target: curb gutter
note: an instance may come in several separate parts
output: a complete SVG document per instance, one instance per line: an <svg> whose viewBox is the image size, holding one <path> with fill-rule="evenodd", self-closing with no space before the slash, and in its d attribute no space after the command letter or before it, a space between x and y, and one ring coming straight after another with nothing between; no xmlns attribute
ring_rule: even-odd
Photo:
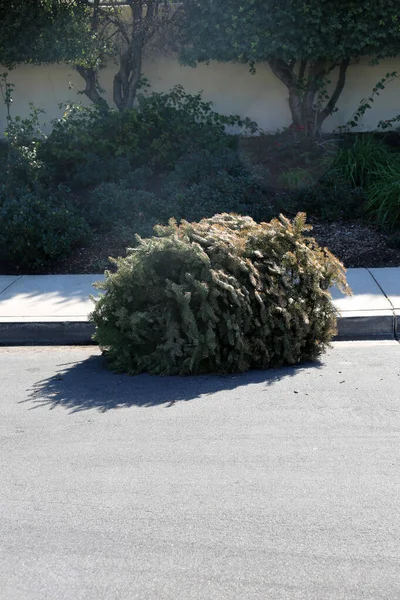
<svg viewBox="0 0 400 600"><path fill-rule="evenodd" d="M93 323L78 321L39 322L0 322L0 346L37 345L85 345L94 344L92 337L95 329ZM400 331L400 314L396 316L390 311L365 311L364 314L342 316L338 317L338 333L334 340L373 340L396 339Z"/></svg>

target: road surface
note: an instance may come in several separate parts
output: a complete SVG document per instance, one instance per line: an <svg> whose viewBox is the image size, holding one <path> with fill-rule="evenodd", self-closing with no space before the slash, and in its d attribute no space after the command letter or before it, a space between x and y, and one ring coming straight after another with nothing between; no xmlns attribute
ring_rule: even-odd
<svg viewBox="0 0 400 600"><path fill-rule="evenodd" d="M241 376L184 378L127 377L108 373L96 348L0 348L0 596L2 600L129 600L133 599L208 600L218 599L325 600L393 599L400 597L400 344L388 343L337 344L319 364Z"/></svg>

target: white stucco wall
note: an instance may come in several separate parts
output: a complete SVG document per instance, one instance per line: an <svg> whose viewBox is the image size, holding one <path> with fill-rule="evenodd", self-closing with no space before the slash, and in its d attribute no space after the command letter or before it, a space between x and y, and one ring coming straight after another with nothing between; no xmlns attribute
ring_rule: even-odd
<svg viewBox="0 0 400 600"><path fill-rule="evenodd" d="M189 92L194 93L202 90L205 99L213 101L216 110L226 114L237 114L255 119L266 132L273 132L290 124L290 117L285 86L274 76L267 65L259 65L255 75L250 74L247 66L228 63L212 63L208 65L201 65L194 69L182 66L173 57L160 57L145 60L143 71L155 91L166 91L179 82ZM44 122L48 123L61 114L58 105L69 100L85 102L85 97L76 93L84 87L82 79L71 67L57 64L44 66L22 66L11 72L8 79L15 85L12 115L27 116L30 101L45 110ZM400 59L383 61L379 66L370 67L367 60L348 69L347 83L338 104L339 110L325 122L325 131L331 131L348 120L358 106L361 99L369 95L377 81L388 72L400 70ZM390 118L400 113L400 80L395 80L376 100L371 111L367 112L361 124L363 130L374 129L379 120ZM101 84L106 90L107 97L111 101L112 78L116 66L111 64L101 73ZM0 131L4 131L6 113L4 104L0 100ZM69 89L69 81L74 88ZM336 80L333 72L332 81Z"/></svg>

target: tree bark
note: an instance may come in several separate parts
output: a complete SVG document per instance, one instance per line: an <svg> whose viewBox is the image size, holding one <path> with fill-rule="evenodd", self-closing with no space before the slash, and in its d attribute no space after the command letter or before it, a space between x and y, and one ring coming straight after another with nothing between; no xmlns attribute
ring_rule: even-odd
<svg viewBox="0 0 400 600"><path fill-rule="evenodd" d="M350 59L346 59L341 62L339 69L339 75L337 83L332 95L323 111L318 115L318 125L320 129L325 119L332 114L336 106L340 96L344 88L346 81L347 70L350 63Z"/></svg>
<svg viewBox="0 0 400 600"><path fill-rule="evenodd" d="M350 63L350 59L343 60L340 64L338 81L334 90L321 111L317 105L316 97L321 88L324 79L328 73L334 69L337 65L322 58L309 63L301 59L297 76L293 62L289 64L280 59L269 60L269 64L272 71L286 86L289 92L289 106L292 118L292 123L295 128L300 129L308 136L315 136L320 134L323 123L333 112L345 85L347 69ZM307 66L309 75L306 77Z"/></svg>
<svg viewBox="0 0 400 600"><path fill-rule="evenodd" d="M310 135L312 136L319 133L316 129L316 118L317 112L316 99L316 95L320 89L327 71L326 59L319 59L315 61L312 61L309 65L307 81L302 103L302 111L303 125L306 135Z"/></svg>
<svg viewBox="0 0 400 600"><path fill-rule="evenodd" d="M77 65L76 68L77 71L85 81L86 86L82 93L86 95L90 101L99 106L107 104L106 102L99 92L98 86L97 73L95 69L91 68L86 68L82 66Z"/></svg>
<svg viewBox="0 0 400 600"><path fill-rule="evenodd" d="M281 59L269 59L269 65L274 74L289 88L296 82L296 77L294 71L294 64L290 65Z"/></svg>
<svg viewBox="0 0 400 600"><path fill-rule="evenodd" d="M137 90L142 72L141 70L142 64L142 48L136 48L136 50L129 50L120 57L120 66L118 71L114 77L113 86L113 99L119 111L121 111L132 108L136 95Z"/></svg>
<svg viewBox="0 0 400 600"><path fill-rule="evenodd" d="M300 89L298 83L298 79L295 74L294 69L295 65L286 63L280 59L269 59L269 65L275 76L285 84L289 91L289 105L294 125L300 127L302 123Z"/></svg>
<svg viewBox="0 0 400 600"><path fill-rule="evenodd" d="M107 58L104 48L106 45L110 56L110 46L112 55L118 60L118 70L113 79L113 100L119 111L132 108L137 92L142 72L143 52L153 43L159 45L161 41L159 35L167 23L171 24L176 11L170 9L169 0L126 0L122 3L118 0L110 0L107 4L100 0L94 0L90 3L93 9L91 21L92 29L104 43L104 47L100 47L98 60L99 64ZM99 89L97 67L77 66L77 70L87 85L83 92L93 103L100 105L106 102L102 97ZM129 19L120 10L123 3L129 11Z"/></svg>
<svg viewBox="0 0 400 600"><path fill-rule="evenodd" d="M291 113L293 125L298 128L303 127L303 118L302 101L301 94L299 88L295 85L291 85L289 88L289 106Z"/></svg>
<svg viewBox="0 0 400 600"><path fill-rule="evenodd" d="M142 0L127 0L127 5L130 9L131 21L126 27L125 32L122 22L120 22L120 31L124 33L125 43L125 48L120 50L119 59L119 67L118 71L114 77L113 86L113 99L119 111L131 109L133 106L142 73L143 48L145 47L149 33L155 24L156 14L161 0L148 0L146 8Z"/></svg>

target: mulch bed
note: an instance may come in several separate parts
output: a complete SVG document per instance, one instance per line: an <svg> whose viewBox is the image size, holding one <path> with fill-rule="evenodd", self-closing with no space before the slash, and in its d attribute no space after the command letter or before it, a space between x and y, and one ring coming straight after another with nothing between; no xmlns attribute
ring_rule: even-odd
<svg viewBox="0 0 400 600"><path fill-rule="evenodd" d="M398 240L397 248L391 247L392 237L357 221L353 222L319 222L310 218L313 228L312 234L321 246L328 247L344 264L347 268L358 267L400 267L400 240ZM115 233L105 234L95 234L85 248L76 248L67 258L61 260L45 269L30 272L36 274L82 274L101 273L107 268L112 268L108 260L109 255L115 257L125 255L126 251L125 244L120 241ZM20 270L0 263L0 274L20 274Z"/></svg>
<svg viewBox="0 0 400 600"><path fill-rule="evenodd" d="M360 222L337 222L325 223L313 223L313 229L312 234L321 246L326 247L342 261L346 268L363 267L379 268L384 267L400 267L400 238L395 236L385 234ZM392 247L395 242L397 247Z"/></svg>

